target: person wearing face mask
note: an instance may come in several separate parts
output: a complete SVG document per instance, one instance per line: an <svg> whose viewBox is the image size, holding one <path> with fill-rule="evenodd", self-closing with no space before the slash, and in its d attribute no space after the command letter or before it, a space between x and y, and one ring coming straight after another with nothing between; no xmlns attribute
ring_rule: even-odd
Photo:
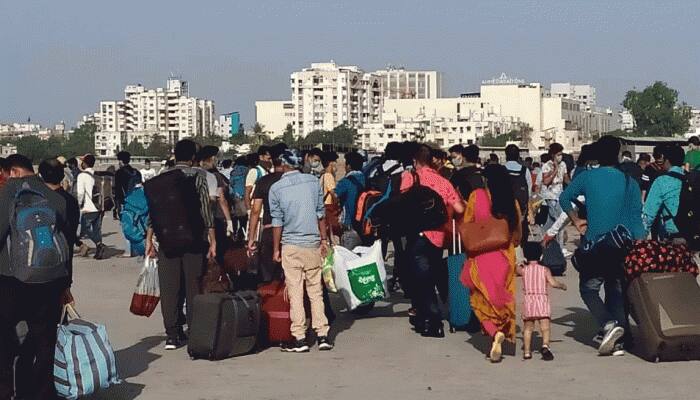
<svg viewBox="0 0 700 400"><path fill-rule="evenodd" d="M464 148L460 143L449 148L450 159L454 167L455 171L462 169L465 165L464 164L463 152Z"/></svg>
<svg viewBox="0 0 700 400"><path fill-rule="evenodd" d="M246 177L245 184L245 194L244 199L247 211L251 209L251 197L255 184L259 179L268 174L272 167L270 147L266 146L260 146L257 151L258 159L258 165L254 167L250 168Z"/></svg>
<svg viewBox="0 0 700 400"><path fill-rule="evenodd" d="M310 150L307 154L307 159L305 163L308 163L308 168L303 168L319 179L324 172L324 168L322 163L323 153L321 149L315 148Z"/></svg>
<svg viewBox="0 0 700 400"><path fill-rule="evenodd" d="M564 184L569 184L570 180L567 171L567 167L563 160L563 146L557 142L550 144L548 153L551 159L544 164L542 168L542 184L540 192L541 196L548 206L549 214L547 221L543 229L547 230L557 221L563 210L560 205L559 198L564 189ZM561 231L557 236L557 241L564 250L563 235ZM569 255L567 250L564 255Z"/></svg>

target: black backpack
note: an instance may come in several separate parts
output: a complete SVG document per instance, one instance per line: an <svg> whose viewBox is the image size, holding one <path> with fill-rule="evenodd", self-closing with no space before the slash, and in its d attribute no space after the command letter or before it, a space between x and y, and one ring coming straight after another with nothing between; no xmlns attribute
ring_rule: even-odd
<svg viewBox="0 0 700 400"><path fill-rule="evenodd" d="M380 203L376 211L388 225L391 231L400 234L413 234L425 231L439 229L447 222L447 208L441 196L433 190L420 184L420 179L416 172L411 171L414 181L412 187L407 191Z"/></svg>
<svg viewBox="0 0 700 400"><path fill-rule="evenodd" d="M526 176L527 170L526 166L522 166L522 168L519 172L513 171L508 171L510 176L512 188L513 188L514 196L520 207L522 215L527 216L527 208L529 200L529 193Z"/></svg>
<svg viewBox="0 0 700 400"><path fill-rule="evenodd" d="M696 169L684 175L673 172L668 172L667 175L675 178L681 180L682 186L680 194L678 211L673 220L682 237L686 239L689 248L694 251L700 250L700 169Z"/></svg>
<svg viewBox="0 0 700 400"><path fill-rule="evenodd" d="M398 163L385 171L383 170L383 166L379 165L376 169L375 175L369 178L367 188L369 190L374 190L378 191L382 194L386 193L390 184L392 187L392 193L399 193L401 174L393 174L402 165Z"/></svg>
<svg viewBox="0 0 700 400"><path fill-rule="evenodd" d="M169 257L177 257L189 251L199 251L203 249L205 228L203 219L200 212L201 205L195 182L197 175L189 175L179 169L174 169L148 180L144 185L145 192L153 228L158 240L161 250Z"/></svg>

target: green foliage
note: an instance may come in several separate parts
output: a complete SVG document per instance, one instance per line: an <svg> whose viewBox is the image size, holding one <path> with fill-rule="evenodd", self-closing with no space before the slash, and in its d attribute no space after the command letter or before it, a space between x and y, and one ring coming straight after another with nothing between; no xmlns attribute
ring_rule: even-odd
<svg viewBox="0 0 700 400"><path fill-rule="evenodd" d="M287 124L287 125L283 134L282 138L282 142L291 147L295 145L295 139L293 133L293 128L291 124Z"/></svg>
<svg viewBox="0 0 700 400"><path fill-rule="evenodd" d="M353 146L355 137L358 131L354 128L351 128L344 124L336 127L331 131L321 130L315 130L309 133L306 137L298 139L296 145L300 147L306 147L315 146L319 144L323 144L341 146Z"/></svg>
<svg viewBox="0 0 700 400"><path fill-rule="evenodd" d="M146 150L146 155L158 158L159 159L166 159L170 156L171 152L170 146L163 140L161 136L156 135L151 142Z"/></svg>
<svg viewBox="0 0 700 400"><path fill-rule="evenodd" d="M261 124L257 122L254 125L253 129L253 133L258 134L264 133L263 132L264 126Z"/></svg>
<svg viewBox="0 0 700 400"><path fill-rule="evenodd" d="M38 163L43 160L54 157L61 156L68 158L77 157L89 153L94 153L94 136L97 129L95 125L87 124L81 127L76 129L71 133L69 138L62 136L53 136L46 140L42 140L35 136L28 136L10 141L16 145L18 153L22 154L32 159L34 163Z"/></svg>
<svg viewBox="0 0 700 400"><path fill-rule="evenodd" d="M514 130L508 133L496 136L488 135L489 134L482 136L479 140L479 145L486 147L505 147L509 141L517 141L521 140L522 136L522 132L519 130Z"/></svg>
<svg viewBox="0 0 700 400"><path fill-rule="evenodd" d="M678 104L678 91L668 87L666 83L659 81L639 92L634 90L628 91L622 104L633 116L636 123L635 133L639 135L654 136L671 136L685 133L689 127L690 107L684 103Z"/></svg>
<svg viewBox="0 0 700 400"><path fill-rule="evenodd" d="M144 156L146 155L146 151L143 145L136 139L135 139L123 147L123 151L129 152L132 156Z"/></svg>

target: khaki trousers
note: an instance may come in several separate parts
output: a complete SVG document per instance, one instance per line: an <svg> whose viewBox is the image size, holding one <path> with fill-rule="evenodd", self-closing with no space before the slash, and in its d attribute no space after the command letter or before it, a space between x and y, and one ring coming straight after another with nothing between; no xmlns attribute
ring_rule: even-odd
<svg viewBox="0 0 700 400"><path fill-rule="evenodd" d="M311 315L313 328L318 336L327 336L329 329L328 322L324 312L324 304L322 290L322 259L318 248L307 248L291 245L282 245L282 263L290 304L291 334L298 340L303 340L306 336L306 315L304 305L304 287L309 298L311 306Z"/></svg>

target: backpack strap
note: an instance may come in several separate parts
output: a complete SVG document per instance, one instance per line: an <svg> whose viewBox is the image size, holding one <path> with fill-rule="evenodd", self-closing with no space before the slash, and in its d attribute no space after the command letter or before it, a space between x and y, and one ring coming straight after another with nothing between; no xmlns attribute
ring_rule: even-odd
<svg viewBox="0 0 700 400"><path fill-rule="evenodd" d="M682 182L686 182L687 180L687 179L686 175L681 174L677 172L671 171L670 171L666 173L666 175L672 177L681 181Z"/></svg>
<svg viewBox="0 0 700 400"><path fill-rule="evenodd" d="M386 171L385 171L388 176L392 175L394 171L401 167L401 164L397 162L397 163ZM382 173L384 173L382 166L379 167L382 168Z"/></svg>

